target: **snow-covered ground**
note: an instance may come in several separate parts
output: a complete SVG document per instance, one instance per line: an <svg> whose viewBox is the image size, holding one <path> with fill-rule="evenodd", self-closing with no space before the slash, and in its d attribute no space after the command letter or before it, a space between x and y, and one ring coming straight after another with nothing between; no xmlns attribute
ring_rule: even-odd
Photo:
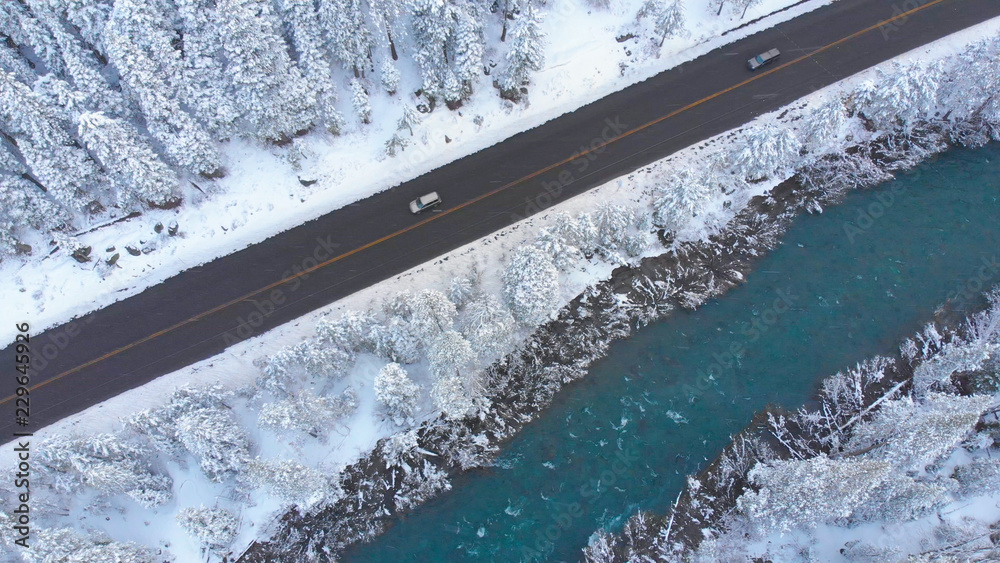
<svg viewBox="0 0 1000 563"><path fill-rule="evenodd" d="M484 76L471 100L455 112L440 106L414 128L411 145L395 157L385 157L384 144L394 133L404 105L417 105L417 97L402 93L391 96L380 90L372 94L372 125L351 122L340 137L315 132L295 143L294 149L302 155L298 170L289 162L290 147L267 147L236 139L224 148L228 176L218 181L196 180L197 186L185 186L183 206L172 210L150 210L137 217L82 234L79 241L93 248L95 260L81 265L64 252L9 259L0 263L0 301L38 331L138 293L182 271L226 255L489 146L728 43L820 7L832 0L811 0L779 12L797 0L762 0L742 17L710 13L703 0L688 2L685 11L688 34L667 39L658 57L643 36L618 43L615 38L636 30L635 17L642 0L612 1L610 8L595 8L585 0L551 0L544 13L543 28L547 38L544 69L533 75L526 104L515 105L500 98ZM154 232L155 224L169 225L173 220L179 224L178 237ZM416 68L402 68L403 84L419 83ZM5 345L14 339L12 325L0 327L0 341ZM760 21L720 38L722 32L775 12ZM115 268L104 268L100 262L117 253L120 257ZM126 245L145 250L139 257L125 252ZM47 242L40 239L32 245L46 249ZM298 180L317 180L307 188Z"/></svg>
<svg viewBox="0 0 1000 563"><path fill-rule="evenodd" d="M565 202L527 220L458 249L441 258L383 282L269 332L231 347L224 353L151 382L37 432L35 440L62 435L88 436L120 429L119 419L143 409L160 407L176 388L186 384L194 386L218 383L234 391L250 389L261 372L253 361L274 354L313 335L320 320L338 318L348 311L381 310L381 304L400 290L434 289L445 292L453 278L467 275L474 267L481 275L480 292L500 296L502 266L516 249L531 245L542 228L554 226L562 213L575 215L598 208L601 201L612 200L649 213L651 198L671 172L700 168L707 162L721 161L747 144L750 132L771 125L794 131L803 126L799 117L849 92L877 72L872 69L790 105L791 111L779 119L780 111L763 116L739 134L724 134ZM253 494L251 503L235 498L233 482L210 483L187 455L185 466L168 457L161 464L173 480L173 500L149 510L118 494L89 509L90 495L58 500L65 514L43 516L44 526L69 526L89 531L103 530L114 539L167 548L178 561L202 561L199 545L178 527L174 516L184 507L206 505L224 506L238 513L242 523L233 547L237 552L266 527L282 504L267 493ZM257 426L258 404L239 393L233 401L233 411L249 439L252 455L271 460L293 459L331 474L372 448L378 439L400 431L377 407L371 381L387 360L361 352L346 376L337 381L332 393L351 387L358 393L359 406L351 416L340 420L326 442L262 430ZM700 203L698 219L684 221L677 228L678 240L696 240L714 232L747 204L752 196L762 194L788 176L794 166L786 162L764 182L747 184L728 194L715 193ZM559 308L588 286L607 277L617 262L596 257L579 261L559 275L559 297L553 305ZM995 19L902 56L903 61L933 60L953 54L979 38L995 36L1000 30L1000 19ZM422 420L437 415L426 393L432 384L426 361L406 366L411 377L423 387L416 418ZM841 151L849 134L855 142L872 135L852 119L829 145L812 147L818 153ZM0 451L0 463L12 467L13 449L9 444ZM644 255L658 253L663 249L652 245ZM524 337L533 327L522 327L517 337Z"/></svg>

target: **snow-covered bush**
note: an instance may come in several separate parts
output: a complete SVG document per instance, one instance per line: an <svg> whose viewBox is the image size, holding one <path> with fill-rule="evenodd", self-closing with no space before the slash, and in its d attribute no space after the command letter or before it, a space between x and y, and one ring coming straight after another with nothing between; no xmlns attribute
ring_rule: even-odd
<svg viewBox="0 0 1000 563"><path fill-rule="evenodd" d="M298 504L306 507L311 506L325 499L336 500L341 494L338 484L328 476L317 470L291 460L271 461L257 459L249 461L241 478L254 487L262 487L281 500Z"/></svg>
<svg viewBox="0 0 1000 563"><path fill-rule="evenodd" d="M51 529L42 528L34 531L35 537L30 549L23 550L22 554L28 563L87 563L102 562L125 563L157 563L161 560L148 549L131 542L125 543L116 542L102 535L88 538L69 528Z"/></svg>
<svg viewBox="0 0 1000 563"><path fill-rule="evenodd" d="M199 540L204 547L215 549L227 548L236 537L239 527L239 522L233 513L224 508L188 507L181 510L176 517L180 526Z"/></svg>
<svg viewBox="0 0 1000 563"><path fill-rule="evenodd" d="M412 423L412 418L419 392L419 386L412 382L403 367L396 363L389 363L381 369L375 378L374 387L376 398L396 424L401 426L408 423Z"/></svg>
<svg viewBox="0 0 1000 563"><path fill-rule="evenodd" d="M99 434L85 438L70 438L55 436L43 442L40 448L39 465L51 485L60 493L76 493L83 484L90 487L105 495L125 494L144 507L151 507L163 504L172 498L171 488L172 482L168 476L153 473L148 466L151 453L148 449L117 434Z"/></svg>
<svg viewBox="0 0 1000 563"><path fill-rule="evenodd" d="M278 432L293 430L307 433L314 437L325 438L337 421L353 414L357 407L357 396L352 389L348 389L342 396L334 398L317 395L307 390L302 390L291 396L276 402L266 404L261 407L259 418L260 427Z"/></svg>

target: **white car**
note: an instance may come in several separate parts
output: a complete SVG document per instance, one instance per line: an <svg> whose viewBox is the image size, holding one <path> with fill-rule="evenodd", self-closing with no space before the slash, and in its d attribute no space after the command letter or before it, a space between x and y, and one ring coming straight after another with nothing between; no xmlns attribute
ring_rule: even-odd
<svg viewBox="0 0 1000 563"><path fill-rule="evenodd" d="M753 71L778 59L780 55L780 50L773 48L752 58L747 61L747 65L749 70Z"/></svg>
<svg viewBox="0 0 1000 563"><path fill-rule="evenodd" d="M409 206L412 213L417 214L441 204L442 202L436 191L430 193L410 202Z"/></svg>

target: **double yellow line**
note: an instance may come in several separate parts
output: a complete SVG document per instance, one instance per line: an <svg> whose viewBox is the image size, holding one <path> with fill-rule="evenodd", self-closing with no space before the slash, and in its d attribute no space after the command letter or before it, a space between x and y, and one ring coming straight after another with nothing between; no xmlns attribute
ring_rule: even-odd
<svg viewBox="0 0 1000 563"><path fill-rule="evenodd" d="M337 256L283 279L170 326L36 384L28 389L32 391L96 364L172 331L230 307L242 301L251 299L298 278L418 228L451 213L455 212L589 154L600 150L613 143L707 102L762 78L803 61L855 38L875 30L900 19L904 19L915 13L941 3L947 0L932 0L927 3L866 28L819 48L807 54L769 69L734 85L698 100L595 146L532 173L449 209L431 216L417 223ZM11 395L1 400L0 405L15 399L15 395Z"/></svg>

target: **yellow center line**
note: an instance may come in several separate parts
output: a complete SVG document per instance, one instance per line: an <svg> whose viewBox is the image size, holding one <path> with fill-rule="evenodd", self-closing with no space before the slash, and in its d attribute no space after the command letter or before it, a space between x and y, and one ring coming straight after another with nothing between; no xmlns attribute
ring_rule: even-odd
<svg viewBox="0 0 1000 563"><path fill-rule="evenodd" d="M595 146L497 188L451 208L438 213L408 227L382 237L290 276L173 325L59 374L28 389L32 391L140 345L241 302L252 298L334 263L418 228L432 221L476 203L596 151L633 134L646 129L734 90L745 86L764 77L801 62L850 40L879 28L887 24L945 1L941 0L932 1L861 30L792 60L770 69L720 91L698 100ZM15 399L15 394L0 400L0 405Z"/></svg>

